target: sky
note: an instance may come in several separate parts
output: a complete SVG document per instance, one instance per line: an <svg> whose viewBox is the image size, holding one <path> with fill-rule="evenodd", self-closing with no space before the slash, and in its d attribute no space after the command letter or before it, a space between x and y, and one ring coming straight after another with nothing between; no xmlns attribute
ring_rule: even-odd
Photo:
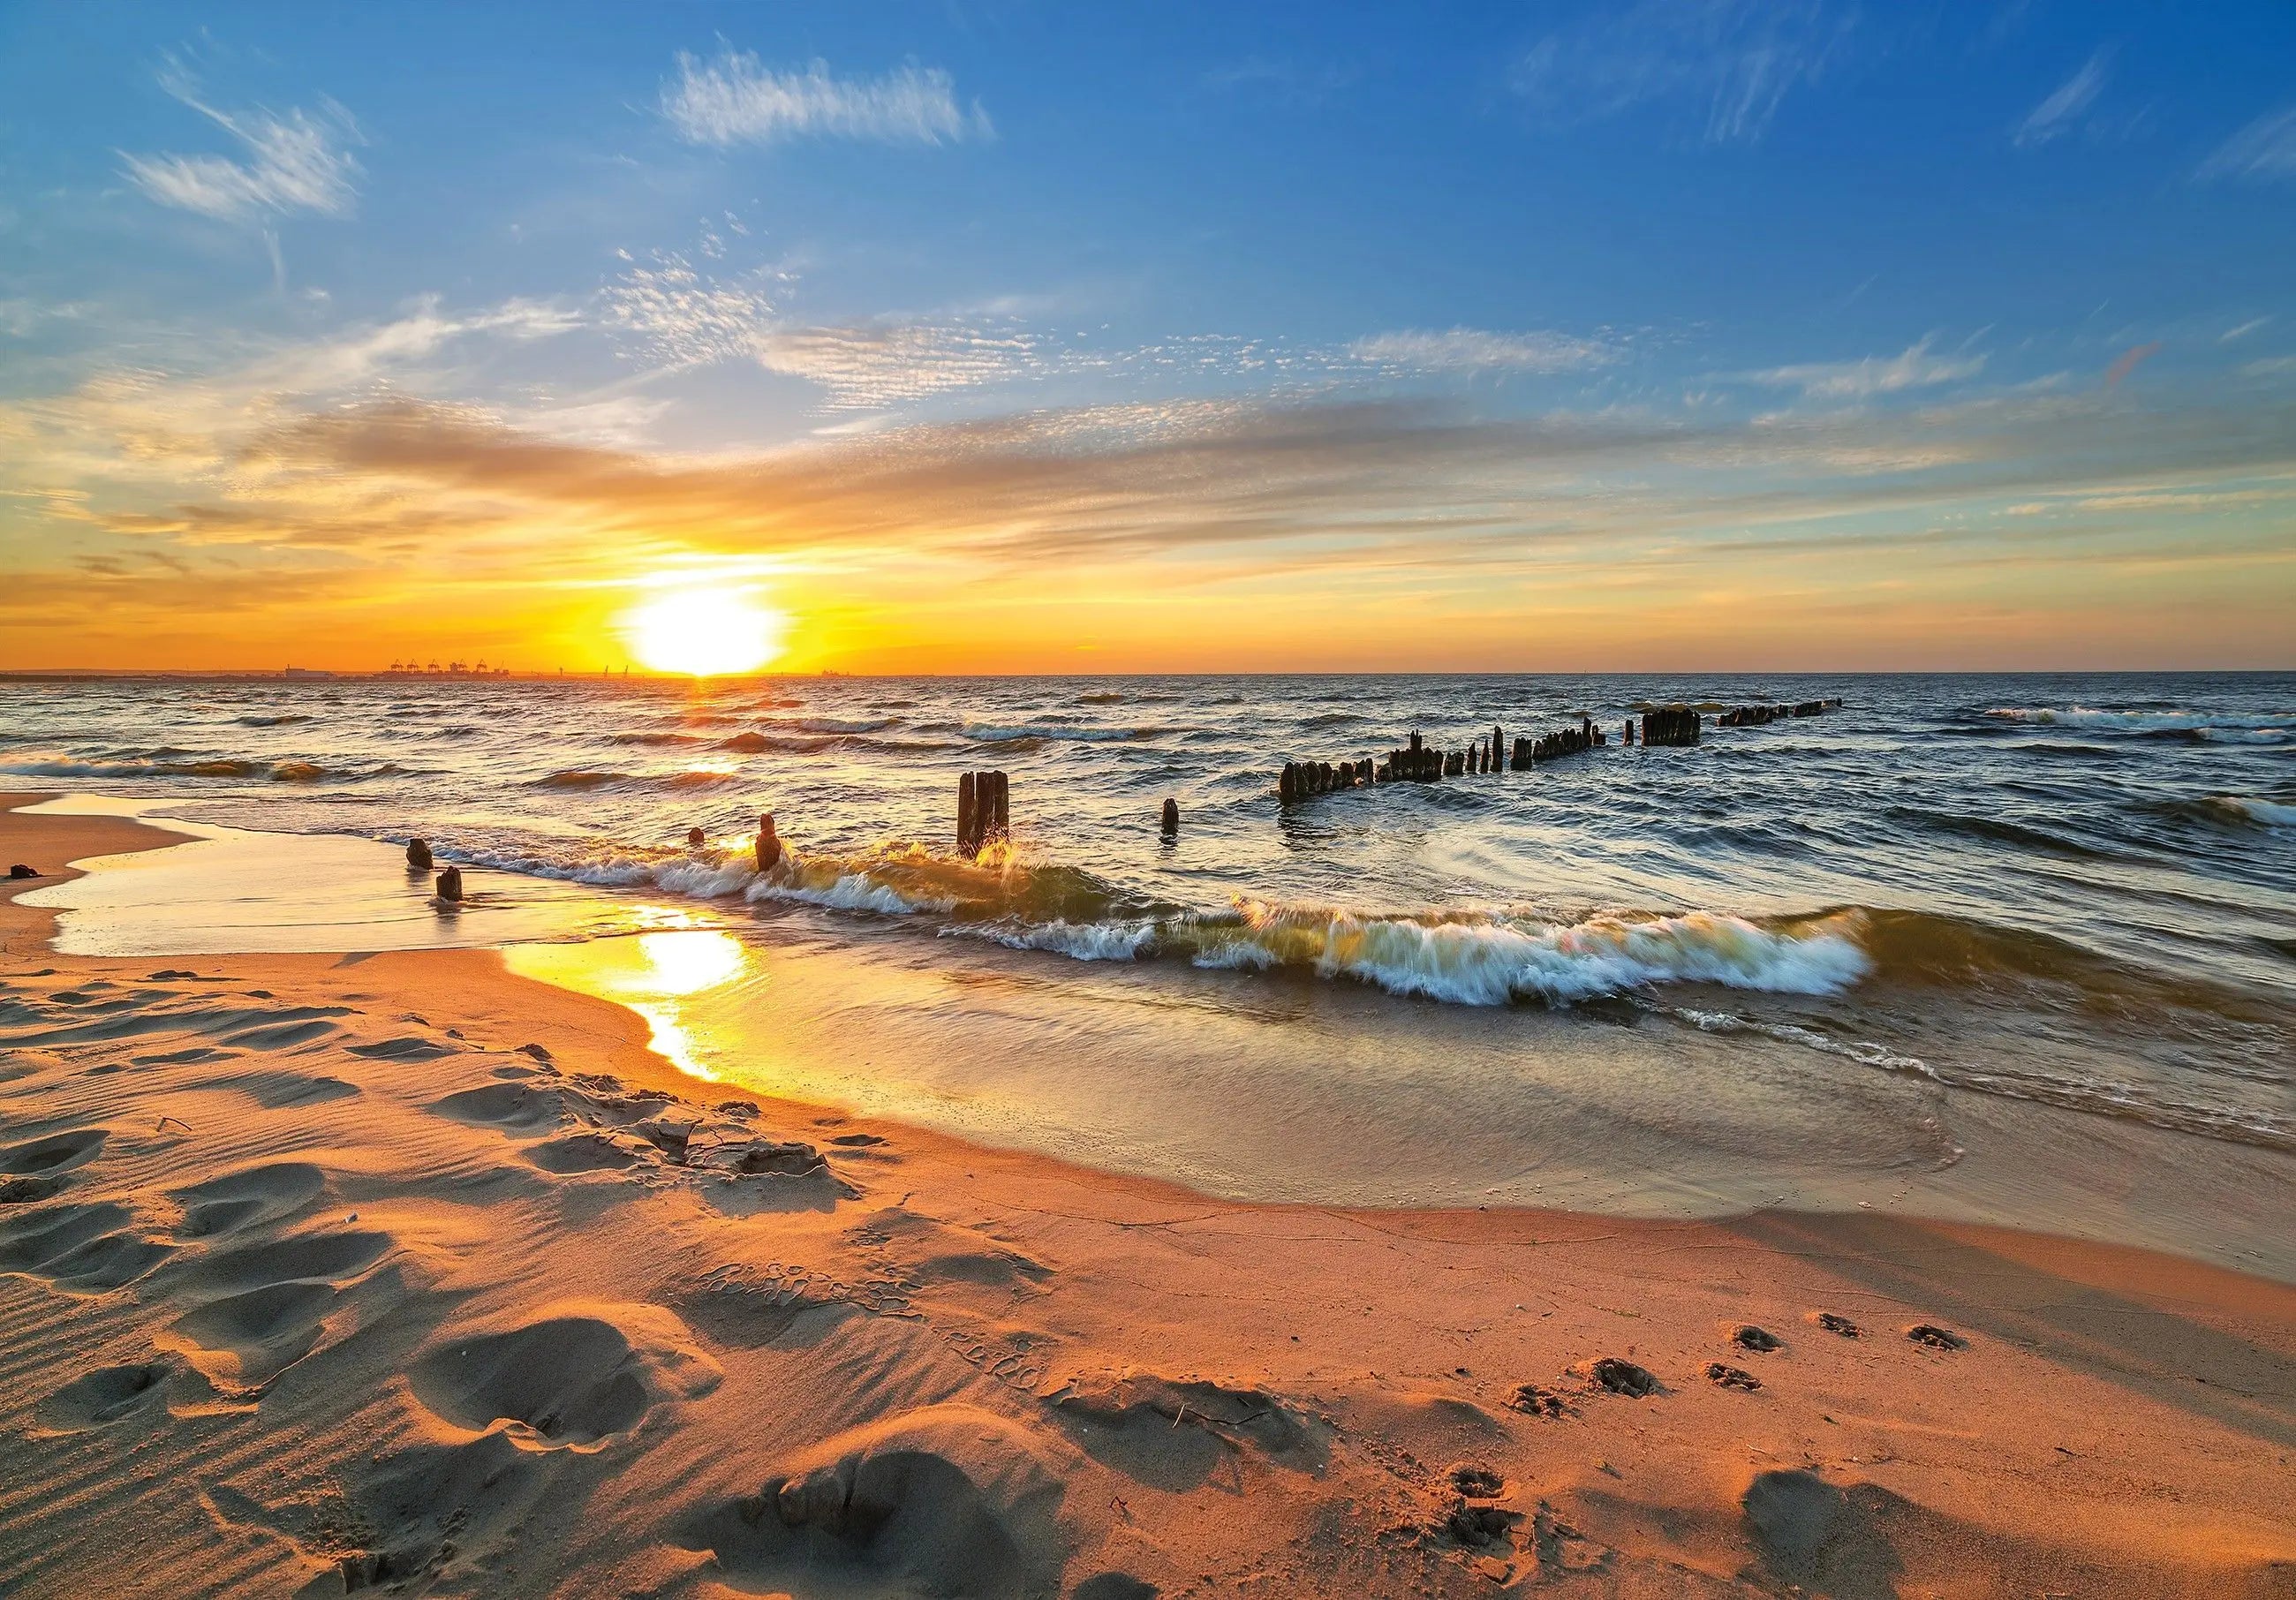
<svg viewBox="0 0 2296 1600"><path fill-rule="evenodd" d="M0 669L373 669L422 658L594 671L630 660L629 616L668 594L703 590L785 618L787 669L809 672L2296 668L2296 5L1738 0L1464 5L668 4L90 6L0 0Z"/></svg>

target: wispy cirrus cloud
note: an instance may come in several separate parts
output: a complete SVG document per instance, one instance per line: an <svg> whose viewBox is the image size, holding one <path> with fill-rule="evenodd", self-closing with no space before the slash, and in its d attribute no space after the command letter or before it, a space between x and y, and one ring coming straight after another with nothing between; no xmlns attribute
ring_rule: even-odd
<svg viewBox="0 0 2296 1600"><path fill-rule="evenodd" d="M1578 28L1551 35L1532 47L1509 73L1509 86L1542 115L1563 124L1603 119L1649 104L1685 106L1698 117L1703 139L1710 143L1751 142L1761 138L1788 93L1818 78L1843 49L1854 24L1854 12L1820 0L1640 0L1622 10L1604 11Z"/></svg>
<svg viewBox="0 0 2296 1600"><path fill-rule="evenodd" d="M2020 122L2013 135L2013 142L2021 148L2048 143L2071 131L2104 87L2108 74L2107 53L2101 50L2094 54L2065 82L2046 97Z"/></svg>
<svg viewBox="0 0 2296 1600"><path fill-rule="evenodd" d="M1933 336L1927 336L1894 357L1872 357L1848 362L1788 365L1742 374L1748 381L1769 386L1800 388L1808 398L1854 400L1947 383L1977 376L1983 369L1987 359L1984 352L1942 354L1932 352Z"/></svg>
<svg viewBox="0 0 2296 1600"><path fill-rule="evenodd" d="M330 217L348 217L354 206L361 167L347 147L362 141L350 114L331 100L323 100L316 113L292 107L283 116L261 109L246 112L227 112L204 102L195 80L173 66L160 79L167 92L230 135L243 150L244 160L213 154L123 154L126 176L153 202L227 221L247 221L267 215L305 211Z"/></svg>
<svg viewBox="0 0 2296 1600"><path fill-rule="evenodd" d="M2234 135L2205 160L2196 175L2203 179L2243 178L2269 180L2296 178L2296 104L2258 118Z"/></svg>
<svg viewBox="0 0 2296 1600"><path fill-rule="evenodd" d="M1357 341L1349 349L1354 358L1374 366L1416 371L1470 373L1556 373L1595 365L1612 358L1612 349L1596 341L1552 332L1505 332L1458 327L1441 331L1409 330L1384 332Z"/></svg>
<svg viewBox="0 0 2296 1600"><path fill-rule="evenodd" d="M951 75L943 69L905 66L878 78L837 78L820 59L800 71L778 71L766 67L756 54L728 50L709 62L682 52L676 59L677 75L662 89L660 112L687 142L725 147L743 144L769 144L795 137L834 137L889 143L936 144L994 137L994 126L980 104L959 105Z"/></svg>

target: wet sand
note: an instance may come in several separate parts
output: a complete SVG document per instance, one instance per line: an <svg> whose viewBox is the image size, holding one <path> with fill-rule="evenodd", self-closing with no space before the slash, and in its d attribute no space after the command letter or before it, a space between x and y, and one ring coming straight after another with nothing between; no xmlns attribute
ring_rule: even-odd
<svg viewBox="0 0 2296 1600"><path fill-rule="evenodd" d="M1523 1210L1386 1210L1244 1204L684 1077L648 1046L655 1029L633 1010L512 974L491 951L111 958L53 954L52 912L0 904L0 1593L636 1595L1326 1596L1454 1594L2296 1596L2296 1289L2171 1256L1964 1224L1775 1211L1686 1223ZM120 818L0 816L0 858L46 866L177 839Z"/></svg>

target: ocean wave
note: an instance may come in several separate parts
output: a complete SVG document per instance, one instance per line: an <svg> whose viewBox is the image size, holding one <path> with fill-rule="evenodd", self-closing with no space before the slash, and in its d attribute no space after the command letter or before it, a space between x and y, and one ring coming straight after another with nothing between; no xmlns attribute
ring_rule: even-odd
<svg viewBox="0 0 2296 1600"><path fill-rule="evenodd" d="M619 733L608 735L608 743L619 745L660 746L706 742L706 735L682 733L638 731Z"/></svg>
<svg viewBox="0 0 2296 1600"><path fill-rule="evenodd" d="M1243 924L1231 933L1210 928L1192 960L1208 967L1304 966L1324 976L1350 975L1393 993L1468 1005L1494 1005L1525 997L1562 1005L1669 982L1709 982L1738 989L1814 995L1835 994L1858 981L1871 967L1866 953L1841 931L1821 925L1784 933L1739 917L1705 911L1644 918L1604 915L1575 923L1541 927L1486 917L1372 917L1245 903L1239 905Z"/></svg>
<svg viewBox="0 0 2296 1600"><path fill-rule="evenodd" d="M242 716L234 719L238 725L254 727L275 727L306 723L315 719L311 715L299 713L275 714Z"/></svg>
<svg viewBox="0 0 2296 1600"><path fill-rule="evenodd" d="M1662 1007L1662 1012L1706 1032L1755 1034L1890 1071L1913 1074L1937 1079L1938 1074L1923 1060L1896 1052L1882 1045L1868 1041L1845 1041L1797 1024L1763 1022L1730 1013L1703 1011L1688 1007Z"/></svg>
<svg viewBox="0 0 2296 1600"><path fill-rule="evenodd" d="M701 769L663 774L632 774L606 769L573 768L554 772L533 782L537 787L565 791L590 791L607 787L638 792L682 792L708 790L741 781L740 775L712 769Z"/></svg>
<svg viewBox="0 0 2296 1600"><path fill-rule="evenodd" d="M1085 961L1133 961L1154 951L1158 941L1158 923L1144 919L1132 922L1075 923L1061 920L1041 924L1011 923L953 924L939 931L945 935L956 934L981 939L1017 949L1043 950Z"/></svg>
<svg viewBox="0 0 2296 1600"><path fill-rule="evenodd" d="M2062 708L1997 708L1987 711L1986 716L2014 722L2141 733L2197 733L2208 737L2233 730L2257 730L2286 738L2286 725L2296 718L2286 713L2256 714L2169 710L2113 710L2074 706Z"/></svg>
<svg viewBox="0 0 2296 1600"><path fill-rule="evenodd" d="M1923 808L1898 806L1890 808L1887 815L1931 830L1975 838L2070 858L2103 860L2119 858L2119 853L2087 844L2048 831L2000 818L1930 810Z"/></svg>
<svg viewBox="0 0 2296 1600"><path fill-rule="evenodd" d="M844 742L843 736L832 734L767 734L752 730L741 733L719 742L717 748L744 754L778 753L783 754L810 754L838 747Z"/></svg>
<svg viewBox="0 0 2296 1600"><path fill-rule="evenodd" d="M348 773L334 773L316 764L300 760L274 761L230 758L184 759L78 759L59 757L0 764L0 773L23 776L111 780L186 777L303 783L397 774L404 769L391 766Z"/></svg>
<svg viewBox="0 0 2296 1600"><path fill-rule="evenodd" d="M1007 725L983 724L968 721L960 729L964 738L980 743L1008 743L1027 741L1070 741L1084 743L1119 743L1144 741L1164 736L1175 730L1153 726L1119 728L1076 726L1046 722L1028 722Z"/></svg>
<svg viewBox="0 0 2296 1600"><path fill-rule="evenodd" d="M2202 740L2213 743L2265 745L2285 744L2291 741L2291 730L2284 726L2208 726L2194 730L2195 735Z"/></svg>
<svg viewBox="0 0 2296 1600"><path fill-rule="evenodd" d="M903 719L898 717L884 717L853 718L813 717L775 720L774 726L800 733L825 734L858 734L882 732L899 726Z"/></svg>
<svg viewBox="0 0 2296 1600"><path fill-rule="evenodd" d="M2224 795L2210 797L2206 804L2220 813L2246 823L2274 829L2296 828L2296 805L2258 797Z"/></svg>

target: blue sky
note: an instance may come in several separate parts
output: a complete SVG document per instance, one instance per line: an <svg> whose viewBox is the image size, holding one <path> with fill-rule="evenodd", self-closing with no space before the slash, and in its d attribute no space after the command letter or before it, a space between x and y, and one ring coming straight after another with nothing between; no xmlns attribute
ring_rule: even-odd
<svg viewBox="0 0 2296 1600"><path fill-rule="evenodd" d="M0 552L23 573L3 664L256 663L365 637L427 593L499 618L497 649L578 636L660 577L766 587L804 619L800 654L857 666L1333 666L1327 629L1274 614L1348 619L1362 665L2287 665L2296 428L2296 7L1646 2L1611 6L1065 8L1044 6L0 6ZM1399 601L1454 618L1440 641L1381 619Z"/></svg>

